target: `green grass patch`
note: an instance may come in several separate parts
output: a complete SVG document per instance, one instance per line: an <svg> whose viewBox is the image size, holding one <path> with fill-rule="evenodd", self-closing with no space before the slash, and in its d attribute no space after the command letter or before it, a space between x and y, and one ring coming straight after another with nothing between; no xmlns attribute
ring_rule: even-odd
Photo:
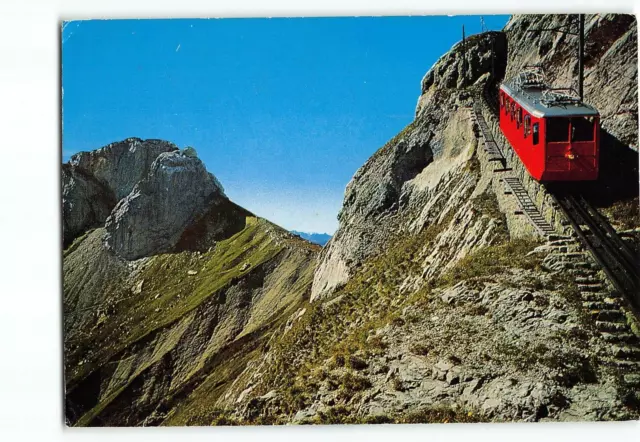
<svg viewBox="0 0 640 442"><path fill-rule="evenodd" d="M410 274L421 272L420 252L434 242L440 233L452 219L447 217L441 224L429 226L416 235L399 234L385 252L366 261L359 270L334 296L341 296L340 301L327 305L317 302L305 306L307 311L286 334L273 344L271 352L275 359L266 368L261 384L257 387L256 394L263 394L275 388L293 401L296 395L308 395L315 392L315 384L322 373L311 368L321 366L326 362L330 367L351 370L347 379L328 379L329 387L342 390L341 398L345 400L366 388L367 382L357 376L356 372L366 367L368 357L385 351L387 344L375 331L384 326L401 327L406 325L400 314L401 309L397 303L401 298L398 289L400 282ZM285 406L290 415L300 409L292 402L289 407ZM348 326L356 321L359 325L353 329ZM337 417L332 415L325 418L332 421Z"/></svg>
<svg viewBox="0 0 640 442"><path fill-rule="evenodd" d="M115 312L105 326L96 330L91 342L98 343L102 342L109 348L123 348L141 339L153 331L165 327L199 306L203 302L236 282L242 277L276 256L282 250L282 246L277 245L266 232L263 225L266 221L255 218L248 218L246 228L227 240L219 242L212 251L199 255L189 252L185 252L159 255L152 257L140 275L140 279L144 279L143 292L136 296L124 294L121 302L116 305ZM198 272L194 275L188 275L189 270Z"/></svg>
<svg viewBox="0 0 640 442"><path fill-rule="evenodd" d="M536 239L516 239L506 243L487 247L474 251L462 259L452 268L440 277L436 282L435 286L446 287L463 280L480 279L492 279L506 269L518 268L532 270L541 268L541 258L537 255L526 255L542 242Z"/></svg>
<svg viewBox="0 0 640 442"><path fill-rule="evenodd" d="M95 229L91 229L74 239L74 240L71 245L68 246L63 252L63 258L70 254L77 249L80 245Z"/></svg>
<svg viewBox="0 0 640 442"><path fill-rule="evenodd" d="M461 408L435 407L431 407L420 410L396 417L395 422L398 423L412 424L435 423L466 423L483 422L487 420L480 415L470 410L466 410Z"/></svg>

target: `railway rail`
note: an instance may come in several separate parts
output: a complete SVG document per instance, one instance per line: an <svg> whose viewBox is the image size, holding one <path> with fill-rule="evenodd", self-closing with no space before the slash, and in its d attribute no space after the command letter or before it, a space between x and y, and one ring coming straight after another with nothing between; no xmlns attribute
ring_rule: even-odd
<svg viewBox="0 0 640 442"><path fill-rule="evenodd" d="M610 224L581 194L573 190L554 185L546 188L564 213L583 246L589 251L594 259L601 267L617 291L624 296L636 315L640 318L640 261L637 255L620 237Z"/></svg>
<svg viewBox="0 0 640 442"><path fill-rule="evenodd" d="M506 160L502 152L495 141L491 132L482 114L481 104L476 101L472 108L474 119L480 130L480 134L484 140L484 145L487 156L489 162L500 162L503 169L506 168Z"/></svg>

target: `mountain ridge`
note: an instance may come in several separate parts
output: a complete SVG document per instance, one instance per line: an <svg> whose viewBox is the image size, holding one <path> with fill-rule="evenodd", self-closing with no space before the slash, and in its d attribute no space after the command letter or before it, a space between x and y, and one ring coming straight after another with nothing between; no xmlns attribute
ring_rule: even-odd
<svg viewBox="0 0 640 442"><path fill-rule="evenodd" d="M205 170L193 148L181 150L165 141L132 138L75 156L63 168L63 203L66 219L75 221L64 225L63 279L66 416L68 425L144 425L161 422L162 405L206 379L215 378L218 383L230 376L224 365L212 363L223 356L240 370L248 361L246 353L265 338L308 298L317 247L229 201L215 177ZM93 190L86 185L79 185L79 177L111 196L96 212Z"/></svg>

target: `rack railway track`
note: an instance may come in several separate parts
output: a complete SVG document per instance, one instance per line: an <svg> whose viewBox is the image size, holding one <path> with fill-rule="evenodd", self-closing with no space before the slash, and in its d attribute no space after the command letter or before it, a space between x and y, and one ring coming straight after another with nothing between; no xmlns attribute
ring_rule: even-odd
<svg viewBox="0 0 640 442"><path fill-rule="evenodd" d="M556 185L546 185L547 189L567 218L582 245L588 250L594 259L600 266L617 291L623 295L636 315L640 318L640 261L638 256L620 237L610 224L579 192Z"/></svg>
<svg viewBox="0 0 640 442"><path fill-rule="evenodd" d="M557 204L571 225L579 241L601 267L613 286L625 299L635 315L640 319L640 258L620 237L605 217L596 210L578 190L561 183L555 183L544 186ZM496 79L490 79L474 99L481 101L483 105L495 118L499 117L498 101L495 95Z"/></svg>

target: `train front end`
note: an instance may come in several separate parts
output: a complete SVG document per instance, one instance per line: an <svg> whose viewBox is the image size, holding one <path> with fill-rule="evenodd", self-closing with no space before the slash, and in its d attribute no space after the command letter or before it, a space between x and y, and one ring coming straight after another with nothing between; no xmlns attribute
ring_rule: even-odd
<svg viewBox="0 0 640 442"><path fill-rule="evenodd" d="M545 119L545 165L541 180L546 181L584 181L597 179L599 170L599 115L588 114L590 115L575 115L568 117L549 117Z"/></svg>

